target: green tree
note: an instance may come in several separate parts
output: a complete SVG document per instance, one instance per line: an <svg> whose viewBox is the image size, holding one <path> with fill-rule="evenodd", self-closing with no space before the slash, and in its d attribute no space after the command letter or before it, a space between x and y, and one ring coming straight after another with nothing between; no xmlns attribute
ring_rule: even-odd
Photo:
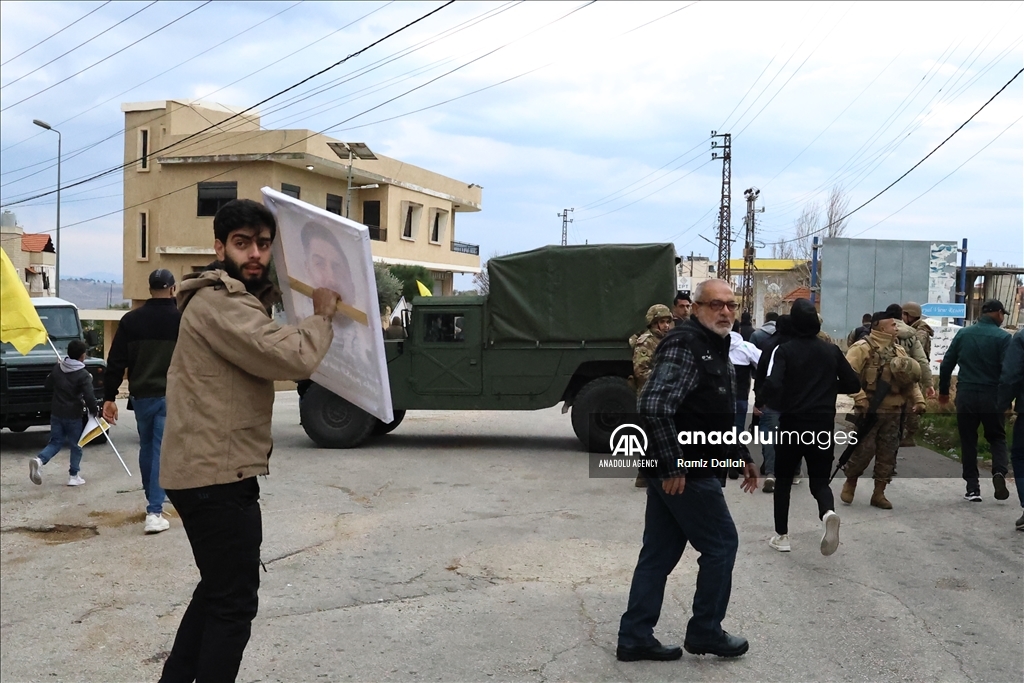
<svg viewBox="0 0 1024 683"><path fill-rule="evenodd" d="M393 309L402 293L403 283L392 272L391 267L377 260L374 264L374 272L378 296L380 314L384 314L385 309L389 307Z"/></svg>
<svg viewBox="0 0 1024 683"><path fill-rule="evenodd" d="M409 302L414 297L419 295L419 290L416 284L417 280L433 292L434 282L429 270L422 266L414 265L391 265L389 268L391 272L402 284L402 294Z"/></svg>

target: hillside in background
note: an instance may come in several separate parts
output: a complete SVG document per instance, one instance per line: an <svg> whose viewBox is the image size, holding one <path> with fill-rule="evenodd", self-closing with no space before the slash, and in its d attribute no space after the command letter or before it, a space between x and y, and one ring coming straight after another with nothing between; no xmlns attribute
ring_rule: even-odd
<svg viewBox="0 0 1024 683"><path fill-rule="evenodd" d="M62 279L60 283L60 294L62 298L72 302L81 309L105 309L112 306L130 303L123 299L122 283L114 282L105 282L97 280L84 278L73 278L71 279Z"/></svg>

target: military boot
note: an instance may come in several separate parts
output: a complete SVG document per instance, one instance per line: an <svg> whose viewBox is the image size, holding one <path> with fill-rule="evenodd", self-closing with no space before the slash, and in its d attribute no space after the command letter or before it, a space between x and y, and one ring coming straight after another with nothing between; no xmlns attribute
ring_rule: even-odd
<svg viewBox="0 0 1024 683"><path fill-rule="evenodd" d="M892 509L892 505L885 497L884 493L887 483L883 481L875 481L874 491L870 501L870 505L887 510Z"/></svg>
<svg viewBox="0 0 1024 683"><path fill-rule="evenodd" d="M842 502L848 505L853 503L857 483L857 479L848 477L843 486L840 496Z"/></svg>

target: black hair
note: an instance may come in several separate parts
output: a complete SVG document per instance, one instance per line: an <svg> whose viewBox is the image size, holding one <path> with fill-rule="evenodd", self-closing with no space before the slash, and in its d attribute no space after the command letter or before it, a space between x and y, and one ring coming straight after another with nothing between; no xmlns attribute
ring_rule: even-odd
<svg viewBox="0 0 1024 683"><path fill-rule="evenodd" d="M889 314L891 318L898 319L902 319L902 307L898 304L893 303L886 308L885 312Z"/></svg>
<svg viewBox="0 0 1024 683"><path fill-rule="evenodd" d="M892 306L890 306L884 311L880 311L873 313L871 321L871 327L875 328L880 321L886 319L897 319L901 316L892 310Z"/></svg>
<svg viewBox="0 0 1024 683"><path fill-rule="evenodd" d="M679 301L684 300L692 303L690 292L688 291L685 292L680 290L676 294L673 301L673 305L677 304Z"/></svg>
<svg viewBox="0 0 1024 683"><path fill-rule="evenodd" d="M85 342L76 339L71 341L68 345L67 352L68 357L73 360L79 360L86 353L88 348Z"/></svg>
<svg viewBox="0 0 1024 683"><path fill-rule="evenodd" d="M751 315L748 311L744 311L741 315L741 322L744 324L751 324L752 320Z"/></svg>
<svg viewBox="0 0 1024 683"><path fill-rule="evenodd" d="M872 319L872 314L870 313L865 313L862 317L862 325L871 323Z"/></svg>
<svg viewBox="0 0 1024 683"><path fill-rule="evenodd" d="M765 316L765 322L778 321L780 317L779 313L774 311L770 311Z"/></svg>
<svg viewBox="0 0 1024 683"><path fill-rule="evenodd" d="M236 199L227 203L217 211L213 223L215 238L222 243L226 243L230 234L236 230L247 228L269 228L272 242L276 237L277 225L274 215L261 203L247 199Z"/></svg>

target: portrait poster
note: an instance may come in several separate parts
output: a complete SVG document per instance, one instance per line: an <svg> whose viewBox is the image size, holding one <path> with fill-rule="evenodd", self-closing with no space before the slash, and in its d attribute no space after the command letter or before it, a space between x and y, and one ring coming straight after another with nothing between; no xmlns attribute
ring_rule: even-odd
<svg viewBox="0 0 1024 683"><path fill-rule="evenodd" d="M332 289L342 297L343 309L333 316L334 339L330 349L311 379L386 423L394 421L369 234L363 225L265 187L262 191L265 206L275 215L279 231L273 245L273 255L288 322L293 325L313 314L311 290L320 287Z"/></svg>

